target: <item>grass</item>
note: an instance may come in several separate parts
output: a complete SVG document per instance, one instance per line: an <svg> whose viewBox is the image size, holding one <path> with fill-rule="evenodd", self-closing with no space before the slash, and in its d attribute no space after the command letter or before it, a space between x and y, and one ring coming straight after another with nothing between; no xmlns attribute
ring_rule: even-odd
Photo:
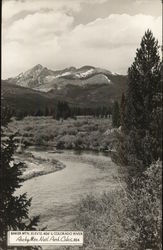
<svg viewBox="0 0 163 250"><path fill-rule="evenodd" d="M161 238L162 234L162 202L161 198L162 192L162 180L161 176L162 170L162 162L157 161L148 168L141 177L137 178L137 184L132 191L128 189L122 177L119 179L121 188L118 190L109 191L99 196L88 195L88 196L80 201L75 224L76 229L79 230L84 231L84 246L80 249L87 250L131 250L129 249L138 250L148 249L151 250L162 250L162 242Z"/></svg>
<svg viewBox="0 0 163 250"><path fill-rule="evenodd" d="M17 132L17 138L19 141L23 135L22 142L26 145L42 145L55 146L59 149L81 149L103 151L112 149L114 142L114 138L112 134L106 134L107 130L112 128L111 119L101 119L90 117L78 117L75 121L75 119L60 120L60 121L55 120L51 117L31 117L29 116L20 121L14 120L9 124L11 131Z"/></svg>
<svg viewBox="0 0 163 250"><path fill-rule="evenodd" d="M78 205L77 211L77 215L74 224L74 230L84 231L84 243L82 247L72 246L74 247L64 247L61 249L68 250L81 250L79 249L86 250L127 250L132 249L137 250L136 248L128 247L128 241L129 241L127 237L131 236L128 231L124 229L124 221L126 224L128 230L131 224L126 215L127 208L126 203L126 197L125 193L121 190L116 191L104 193L102 195L96 196L91 194L86 197L82 199Z"/></svg>
<svg viewBox="0 0 163 250"><path fill-rule="evenodd" d="M99 197L96 197L92 195L89 195L80 202L78 211L78 215L76 221L76 229L84 231L84 249L114 249L118 250L122 249L123 241L125 234L121 221L122 216L124 216L125 211L125 207L123 203L125 201L122 199L123 195L122 191L116 192L115 191L111 192L105 193Z"/></svg>

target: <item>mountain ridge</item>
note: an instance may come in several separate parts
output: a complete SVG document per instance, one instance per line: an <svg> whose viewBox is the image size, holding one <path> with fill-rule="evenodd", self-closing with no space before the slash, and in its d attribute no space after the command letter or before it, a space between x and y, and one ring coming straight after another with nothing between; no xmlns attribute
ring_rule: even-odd
<svg viewBox="0 0 163 250"><path fill-rule="evenodd" d="M71 67L73 66L60 70L54 71L42 66L41 64L37 64L32 68L23 73L20 74L15 77L7 79L2 81L2 92L7 90L6 97L7 102L16 110L22 109L24 111L30 110L30 112L34 111L38 109L44 110L47 106L54 107L57 101L65 101L72 106L85 107L90 107L92 108L100 106L112 106L114 101L116 100L120 101L123 92L125 94L127 83L127 76L116 74L114 74L107 70L87 65L79 68Z"/></svg>
<svg viewBox="0 0 163 250"><path fill-rule="evenodd" d="M115 75L108 70L101 68L88 65L83 66L79 68L76 68L72 66L71 67L60 70L52 70L39 64L36 65L23 73L21 73L15 77L6 79L8 82L13 83L17 85L34 89L41 91L48 92L53 89L62 88L69 84L80 86L97 83L98 81L98 84L113 84L113 83L110 78L113 75Z"/></svg>

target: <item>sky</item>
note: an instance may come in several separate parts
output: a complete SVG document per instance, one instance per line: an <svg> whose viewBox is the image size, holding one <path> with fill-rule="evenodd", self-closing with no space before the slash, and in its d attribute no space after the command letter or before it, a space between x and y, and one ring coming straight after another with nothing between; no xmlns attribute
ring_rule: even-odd
<svg viewBox="0 0 163 250"><path fill-rule="evenodd" d="M134 60L136 50L140 45L141 39L147 29L151 29L154 35L159 41L160 45L162 38L162 17L161 0L66 0L3 0L2 5L2 79L13 77L31 68L37 64L40 64L53 70L61 69L72 66L79 67L86 65L90 65L107 69L113 72L122 74L126 74L128 68Z"/></svg>

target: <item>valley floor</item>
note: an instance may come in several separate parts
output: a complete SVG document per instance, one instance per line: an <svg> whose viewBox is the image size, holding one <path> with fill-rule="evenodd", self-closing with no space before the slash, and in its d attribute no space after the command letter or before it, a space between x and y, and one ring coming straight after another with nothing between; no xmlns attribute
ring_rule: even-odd
<svg viewBox="0 0 163 250"><path fill-rule="evenodd" d="M51 117L32 117L28 116L22 120L18 121L14 119L10 124L10 128L13 132L17 132L17 143L20 144L20 143L27 146L36 145L57 147L55 148L60 149L91 150L98 151L111 151L114 147L114 131L112 128L112 123L111 119L107 118L102 118L86 117L82 116L75 119L70 118L66 120L55 120Z"/></svg>

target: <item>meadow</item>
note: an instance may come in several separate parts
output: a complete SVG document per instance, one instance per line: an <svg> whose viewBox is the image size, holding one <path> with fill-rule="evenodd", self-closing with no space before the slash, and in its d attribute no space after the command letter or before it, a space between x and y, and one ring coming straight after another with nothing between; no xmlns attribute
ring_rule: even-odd
<svg viewBox="0 0 163 250"><path fill-rule="evenodd" d="M113 148L114 144L114 139L111 118L95 118L90 116L86 117L82 116L75 119L69 118L66 120L56 120L51 117L37 117L27 116L22 120L18 120L14 119L10 122L9 127L12 132L16 133L17 142L19 143L21 141L22 144L26 146L31 146L35 145L56 147L58 149L67 149L86 150L105 151L109 151Z"/></svg>

